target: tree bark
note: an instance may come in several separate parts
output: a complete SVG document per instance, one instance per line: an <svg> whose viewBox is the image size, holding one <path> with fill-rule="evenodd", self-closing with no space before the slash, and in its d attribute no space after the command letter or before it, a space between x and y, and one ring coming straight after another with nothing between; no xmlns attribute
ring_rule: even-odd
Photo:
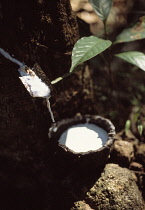
<svg viewBox="0 0 145 210"><path fill-rule="evenodd" d="M70 2L66 0L35 0L31 1L14 0L16 1L1 0L1 14L0 25L2 33L0 35L0 47L7 51L16 58L32 68L36 62L40 65L50 80L62 75L69 71L70 63L71 62L70 55L73 46L79 37L75 17L71 10ZM1 125L3 134L7 129L8 126L12 132L17 133L20 129L27 133L28 125L31 134L28 135L27 139L29 139L35 131L36 127L41 124L46 128L48 129L47 119L48 121L48 114L44 105L42 105L42 100L34 100L38 102L33 103L31 98L19 80L19 75L17 72L18 67L0 55L1 61L1 69L0 73L1 77L1 106L2 104L1 113ZM41 104L40 112L38 112L36 103ZM19 123L19 129L16 129L18 121ZM6 132L10 139L11 134ZM24 124L25 117L27 122ZM45 115L42 117L37 115ZM45 127L43 124L47 124ZM22 138L22 134L19 138ZM36 124L36 126L32 125Z"/></svg>
<svg viewBox="0 0 145 210"><path fill-rule="evenodd" d="M48 0L50 1L42 0L25 1L19 0L21 1L16 0L12 2L1 0L2 7L1 28L1 47L7 49L18 58L29 65L34 65L34 62L38 62L39 64L47 74L50 79L53 79L59 76L68 71L70 64L70 54L74 44L77 40L79 36L75 17L71 9L70 2L66 0Z"/></svg>
<svg viewBox="0 0 145 210"><path fill-rule="evenodd" d="M1 167L0 174L0 190L1 198L0 209L8 210L9 209L26 209L28 210L53 209L54 194L53 189L54 185L53 176L53 153L55 152L50 150L48 142L48 129L52 123L44 99L33 99L29 94L19 79L18 66L0 55L0 163ZM38 69L41 67L51 81L69 71L71 61L70 56L72 48L79 36L75 17L71 10L70 3L68 0L35 0L29 1L15 0L11 1L5 0L1 0L0 19L0 26L1 30L0 37L0 47L20 61L31 67L37 62L39 65L34 66Z"/></svg>

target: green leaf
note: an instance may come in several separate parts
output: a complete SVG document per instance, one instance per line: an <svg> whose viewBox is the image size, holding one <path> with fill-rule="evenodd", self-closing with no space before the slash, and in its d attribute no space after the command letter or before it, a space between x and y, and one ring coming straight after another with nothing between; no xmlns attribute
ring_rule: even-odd
<svg viewBox="0 0 145 210"><path fill-rule="evenodd" d="M105 21L107 18L110 12L113 2L113 0L89 0L89 1L92 6L94 10L102 21Z"/></svg>
<svg viewBox="0 0 145 210"><path fill-rule="evenodd" d="M137 127L138 131L140 135L141 136L142 136L143 130L143 125L139 124Z"/></svg>
<svg viewBox="0 0 145 210"><path fill-rule="evenodd" d="M143 70L145 71L145 54L141 53L143 52L133 51L129 51L131 52L126 52L114 55L132 64L137 66Z"/></svg>
<svg viewBox="0 0 145 210"><path fill-rule="evenodd" d="M84 37L78 40L76 44L74 46L72 53L72 64L69 72L70 72L74 71L77 66L82 63L90 59L107 49L112 43L112 42L108 40L104 40L96 37L95 36L92 36L88 37Z"/></svg>
<svg viewBox="0 0 145 210"><path fill-rule="evenodd" d="M131 121L129 120L127 120L125 124L125 133L127 134L130 130L131 125Z"/></svg>
<svg viewBox="0 0 145 210"><path fill-rule="evenodd" d="M118 35L114 43L114 44L126 42L129 42L137 40L144 39L145 37L145 16L142 16L139 20L133 27L126 29L123 30L121 34Z"/></svg>

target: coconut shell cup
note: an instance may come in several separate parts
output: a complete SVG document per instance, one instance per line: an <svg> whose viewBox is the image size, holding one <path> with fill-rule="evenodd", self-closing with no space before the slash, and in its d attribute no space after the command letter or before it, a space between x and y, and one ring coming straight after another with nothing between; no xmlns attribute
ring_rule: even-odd
<svg viewBox="0 0 145 210"><path fill-rule="evenodd" d="M104 167L110 152L112 146L114 141L115 132L115 128L111 121L100 116L92 115L93 116L88 115L84 115L86 116L81 116L69 119L62 120L58 122L53 124L48 133L50 146L51 146L53 151L54 151L54 155L55 165L60 168L59 169L59 173L62 173L63 175L67 175L71 170L75 171L79 171L90 170L98 168L102 168ZM108 135L108 138L106 142L101 148L94 150L90 150L86 152L76 152L64 145L59 142L59 140L62 134L68 129L73 126L80 124L84 124L86 123L93 124L100 127L106 131Z"/></svg>

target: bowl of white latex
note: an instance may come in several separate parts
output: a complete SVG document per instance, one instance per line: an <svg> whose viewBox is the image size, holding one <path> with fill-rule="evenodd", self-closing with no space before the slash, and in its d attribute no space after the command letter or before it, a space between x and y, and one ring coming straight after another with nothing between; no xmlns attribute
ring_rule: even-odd
<svg viewBox="0 0 145 210"><path fill-rule="evenodd" d="M86 115L82 116L76 117L69 119L65 119L53 124L51 128L49 130L49 140L54 143L56 147L54 147L55 152L58 156L58 158L63 159L65 156L65 160L70 159L74 160L75 164L80 161L82 165L82 159L83 161L83 165L90 162L90 164L95 161L96 166L97 165L103 165L106 161L109 155L112 146L114 141L115 132L115 128L111 121L108 119L95 115Z"/></svg>

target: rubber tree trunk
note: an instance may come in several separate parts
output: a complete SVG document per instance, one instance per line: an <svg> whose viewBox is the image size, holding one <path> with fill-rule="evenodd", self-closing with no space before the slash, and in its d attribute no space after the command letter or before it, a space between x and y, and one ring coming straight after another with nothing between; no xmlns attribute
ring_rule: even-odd
<svg viewBox="0 0 145 210"><path fill-rule="evenodd" d="M69 71L71 59L70 56L72 48L79 36L75 17L71 9L70 2L66 0L35 0L29 1L15 0L11 1L5 0L1 0L0 21L1 32L0 35L0 47L7 51L16 58L27 65L33 67L35 63L39 64L50 80L62 75ZM18 67L14 64L0 55L1 63L0 77L1 93L1 108L1 118L2 130L5 134L5 127L10 126L12 131L17 135L18 129L27 132L27 128L31 130L30 137L35 132L37 124L42 124L42 128L48 128L48 124L44 121L48 119L48 112L46 115L46 106L37 100L33 103L31 98L19 80L19 75L17 71ZM41 114L38 112L36 104L37 103L41 104L40 110ZM6 135L12 136L8 132ZM19 129L15 128L19 127Z"/></svg>
<svg viewBox="0 0 145 210"><path fill-rule="evenodd" d="M5 0L1 0L0 17L0 26L2 33L0 33L0 47L7 51L16 58L27 65L33 67L35 63L38 63L39 65L46 74L50 80L54 79L61 76L69 70L71 62L71 52L75 42L79 39L78 29L75 16L71 9L70 2L67 0L35 0L29 1L15 0L11 1ZM15 124L13 130L17 132L14 128L16 127L15 122L18 122L18 117L14 116L15 111L17 116L18 114L24 116L24 117L19 116L19 121L23 124L23 122L25 117L27 122L32 122L29 124L37 124L36 115L38 119L38 124L42 124L42 128L36 131L41 130L41 135L47 132L42 129L48 128L50 124L45 113L46 111L46 105L40 108L40 117L34 112L34 108L31 99L26 91L20 82L18 77L19 75L17 72L18 66L17 66L4 58L0 54L1 64L1 69L0 73L3 77L1 84L4 92L1 98L9 98L10 104L6 101L2 102L2 106L6 107L9 112L13 112L13 117L11 117L12 124ZM90 86L90 76L87 73L85 77L79 71L79 75L71 77L65 85L65 89L61 83L54 87L56 96L53 98L54 94L52 94L52 98L54 106L52 107L57 121L65 117L71 117L81 111L82 101L84 99L88 100L88 96L91 97L90 93L87 86ZM84 102L84 108L93 110L92 101L88 107L87 103ZM1 111L4 125L5 123L5 119L10 117ZM19 129L26 130L22 125L19 125ZM21 102L17 94L21 94ZM34 130L33 130L29 136L33 136ZM28 99L22 95L27 95ZM28 116L24 113L28 111ZM14 93L11 92L14 87ZM17 105L21 103L21 107ZM30 105L24 105L25 103ZM21 110L21 113L17 110ZM42 121L38 118L42 118ZM5 87L4 89L2 83ZM33 117L33 112L35 113Z"/></svg>
<svg viewBox="0 0 145 210"><path fill-rule="evenodd" d="M45 101L42 99L33 99L25 89L19 78L18 66L0 55L0 163L1 167L0 178L0 190L1 198L0 209L36 209L53 209L51 201L51 194L54 200L53 188L54 184L53 179L53 161L51 156L53 152L49 150L47 133L51 122L49 114L47 110ZM30 0L32 1L15 0L11 1L7 0L0 0L0 26L1 30L0 37L0 48L2 48L22 62L31 67L37 62L36 69L40 66L47 75L50 80L62 75L69 70L70 64L70 53L74 44L78 38L78 31L75 17L71 10L70 3L68 0Z"/></svg>
<svg viewBox="0 0 145 210"><path fill-rule="evenodd" d="M34 65L34 61L38 62L39 64L51 79L55 78L61 75L69 70L70 64L70 55L72 48L74 44L77 40L79 36L75 17L71 9L70 2L67 0L34 0L30 1L16 0L10 1L6 0L1 0L1 30L2 32L0 36L1 37L0 46L6 49L9 49L11 53L20 59L28 64Z"/></svg>

